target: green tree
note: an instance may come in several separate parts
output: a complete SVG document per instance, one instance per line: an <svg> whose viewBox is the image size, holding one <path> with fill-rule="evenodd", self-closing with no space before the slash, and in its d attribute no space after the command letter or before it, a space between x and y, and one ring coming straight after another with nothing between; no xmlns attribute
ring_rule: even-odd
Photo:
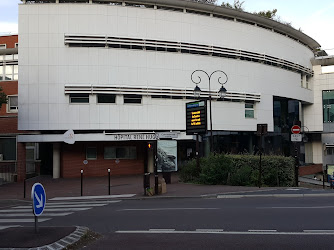
<svg viewBox="0 0 334 250"><path fill-rule="evenodd" d="M192 0L192 1L201 3L210 4L216 4L216 1L218 0Z"/></svg>
<svg viewBox="0 0 334 250"><path fill-rule="evenodd" d="M229 8L238 9L236 10L244 11L244 9L242 5L244 4L244 1L240 2L240 0L234 0L234 2L232 6L230 3L228 3L222 2L221 6Z"/></svg>
<svg viewBox="0 0 334 250"><path fill-rule="evenodd" d="M263 11L255 12L254 14L265 17L271 19L272 19L276 16L277 10L278 9L274 9L271 11L272 10Z"/></svg>
<svg viewBox="0 0 334 250"><path fill-rule="evenodd" d="M3 91L2 87L0 85L0 109L2 105L2 104L6 104L7 102L7 96Z"/></svg>

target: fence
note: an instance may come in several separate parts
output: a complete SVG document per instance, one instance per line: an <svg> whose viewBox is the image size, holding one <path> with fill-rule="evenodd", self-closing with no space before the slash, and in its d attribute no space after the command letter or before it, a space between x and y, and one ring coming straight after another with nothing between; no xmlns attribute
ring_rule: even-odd
<svg viewBox="0 0 334 250"><path fill-rule="evenodd" d="M17 172L16 171L16 163L9 163L11 164L1 165L0 166L0 185L4 183L12 182L16 181Z"/></svg>

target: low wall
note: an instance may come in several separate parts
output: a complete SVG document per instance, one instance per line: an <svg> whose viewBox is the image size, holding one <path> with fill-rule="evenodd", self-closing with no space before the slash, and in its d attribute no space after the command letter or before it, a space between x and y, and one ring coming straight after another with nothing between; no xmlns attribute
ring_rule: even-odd
<svg viewBox="0 0 334 250"><path fill-rule="evenodd" d="M299 176L312 175L323 171L323 169L322 164L313 164L315 165L304 166L300 166L299 169Z"/></svg>

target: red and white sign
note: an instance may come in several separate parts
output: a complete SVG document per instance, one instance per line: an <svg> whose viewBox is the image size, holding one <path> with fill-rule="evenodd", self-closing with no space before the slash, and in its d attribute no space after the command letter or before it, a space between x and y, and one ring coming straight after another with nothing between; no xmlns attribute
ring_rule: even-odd
<svg viewBox="0 0 334 250"><path fill-rule="evenodd" d="M293 134L299 134L301 132L301 128L297 125L293 125L295 126L292 126L291 131Z"/></svg>

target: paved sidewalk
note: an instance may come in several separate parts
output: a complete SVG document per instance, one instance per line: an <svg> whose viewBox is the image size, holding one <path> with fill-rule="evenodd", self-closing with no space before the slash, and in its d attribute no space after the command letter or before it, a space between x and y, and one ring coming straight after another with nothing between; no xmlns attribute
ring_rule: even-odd
<svg viewBox="0 0 334 250"><path fill-rule="evenodd" d="M12 200L31 201L31 188L34 183L39 182L44 186L46 193L47 199L58 197L73 197L81 195L81 178L63 179L64 178L54 179L50 176L40 176L26 180L26 197L24 198L24 182L6 184L0 186L0 208L1 206L1 200ZM209 195L233 192L256 191L260 191L259 187L228 186L220 185L210 185L188 184L180 182L177 173L171 176L171 184L167 184L167 193L154 197L164 197L168 196L179 197L196 197L204 195ZM111 179L110 195L125 194L135 194L137 198L144 197L143 179L143 175L137 175L133 176L112 176ZM108 195L108 176L102 177L83 177L83 196L100 196ZM154 189L154 176L151 174L150 184ZM272 187L263 187L261 190L272 190Z"/></svg>

